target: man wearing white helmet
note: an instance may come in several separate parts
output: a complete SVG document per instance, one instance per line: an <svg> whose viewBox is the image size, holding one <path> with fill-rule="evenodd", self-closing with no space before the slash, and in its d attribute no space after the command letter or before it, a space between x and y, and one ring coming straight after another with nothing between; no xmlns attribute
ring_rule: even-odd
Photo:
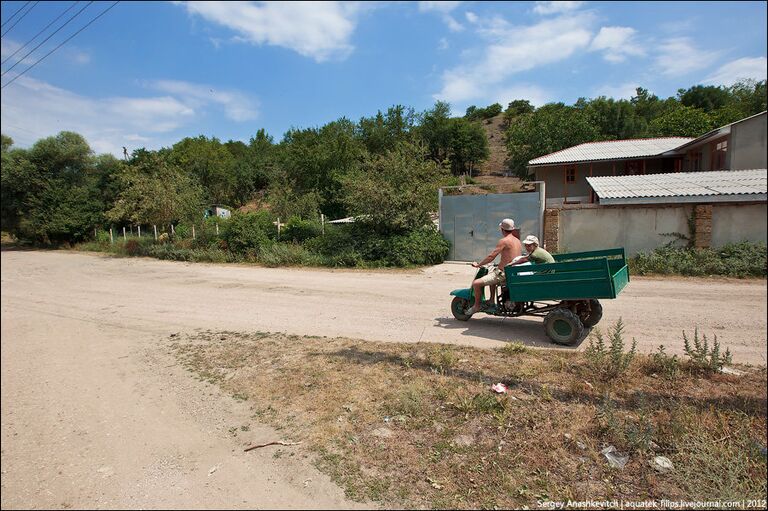
<svg viewBox="0 0 768 511"><path fill-rule="evenodd" d="M536 264L554 263L555 261L552 255L544 249L539 247L539 239L533 235L528 235L523 242L527 253L527 255L521 257L509 264L514 265L530 262Z"/></svg>
<svg viewBox="0 0 768 511"><path fill-rule="evenodd" d="M505 281L505 276L503 268L522 253L522 247L520 241L515 237L513 233L515 226L513 219L506 218L499 225L502 235L501 239L493 251L485 258L479 262L472 263L472 266L477 268L493 261L496 257L500 255L500 260L498 265L485 276L474 281L473 286L475 298L475 302L473 306L465 312L468 316L478 312L481 308L481 299L483 286L491 286L491 298L493 299L496 285L502 285Z"/></svg>

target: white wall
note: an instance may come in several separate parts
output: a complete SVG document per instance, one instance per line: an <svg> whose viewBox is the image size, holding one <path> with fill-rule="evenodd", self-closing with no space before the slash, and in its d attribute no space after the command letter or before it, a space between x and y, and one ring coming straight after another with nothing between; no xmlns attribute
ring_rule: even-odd
<svg viewBox="0 0 768 511"><path fill-rule="evenodd" d="M628 256L649 251L675 240L675 236L665 236L664 233L678 233L688 236L689 232L688 222L693 210L693 205L675 205L663 207L602 207L586 209L564 209L560 211L559 238L559 252L572 252L624 247ZM766 204L715 205L712 212L712 247L719 247L727 243L743 241L766 241L767 219ZM685 246L686 241L678 241L675 246Z"/></svg>
<svg viewBox="0 0 768 511"><path fill-rule="evenodd" d="M767 241L768 221L768 208L766 204L753 204L751 205L714 205L712 213L712 247L719 247L729 243L744 241Z"/></svg>

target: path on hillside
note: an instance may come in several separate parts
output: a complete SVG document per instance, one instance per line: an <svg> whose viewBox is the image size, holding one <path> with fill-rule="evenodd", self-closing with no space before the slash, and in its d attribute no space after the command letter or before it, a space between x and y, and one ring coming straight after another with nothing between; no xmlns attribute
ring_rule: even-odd
<svg viewBox="0 0 768 511"><path fill-rule="evenodd" d="M467 285L473 273L469 266L447 265L415 271L366 271L285 269L181 263L64 252L3 251L2 262L2 508L78 508L346 508L354 505L301 454L273 458L274 450L263 449L243 454L243 444L279 439L279 433L252 422L247 405L221 396L217 388L191 378L161 346L171 333L210 329L281 332L407 342L426 341L493 347L515 339L535 346L550 347L539 318L504 319L484 318L461 323L451 318L449 290ZM652 351L663 342L671 353L681 353L681 330L691 331L695 325L731 348L736 361L766 364L766 284L765 280L663 279L634 279L617 300L604 301L604 327L622 316L629 341L635 336L642 351Z"/></svg>

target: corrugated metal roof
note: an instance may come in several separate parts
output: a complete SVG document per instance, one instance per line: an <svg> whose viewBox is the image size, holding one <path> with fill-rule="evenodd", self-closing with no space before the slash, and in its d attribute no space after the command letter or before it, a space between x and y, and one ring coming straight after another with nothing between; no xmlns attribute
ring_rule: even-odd
<svg viewBox="0 0 768 511"><path fill-rule="evenodd" d="M674 149L695 139L687 137L667 137L666 138L634 139L585 143L533 159L527 163L533 165L562 164L589 161L608 160L657 156Z"/></svg>
<svg viewBox="0 0 768 511"><path fill-rule="evenodd" d="M642 175L586 177L587 181L600 199L600 203L605 205L622 204L694 202L706 198L708 202L727 201L766 201L768 173L765 169L752 169L750 170L675 173Z"/></svg>

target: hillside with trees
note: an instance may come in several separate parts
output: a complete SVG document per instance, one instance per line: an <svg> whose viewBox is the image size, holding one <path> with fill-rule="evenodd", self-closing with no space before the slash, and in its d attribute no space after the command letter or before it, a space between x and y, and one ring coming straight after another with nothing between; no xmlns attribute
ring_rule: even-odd
<svg viewBox="0 0 768 511"><path fill-rule="evenodd" d="M138 149L127 160L104 154L95 155L82 135L67 131L37 141L30 148L16 148L10 136L2 135L2 229L23 240L43 245L81 243L112 227L157 225L181 238L199 221L210 204L222 204L234 210L257 199L259 212L249 214L250 224L233 217L220 240L208 240L218 249L231 252L226 240L252 254L287 240L313 247L313 253L331 257L335 251L350 255L339 264L355 264L361 261L383 261L387 264L417 264L441 260L448 248L431 226L430 214L437 210L437 187L459 184L459 175L496 172L500 165L524 179L528 160L581 142L657 136L695 136L766 109L766 82L744 81L731 87L695 86L678 92L677 96L663 99L640 87L631 101L606 98L580 99L573 104L551 103L535 108L525 99L512 100L504 111L499 103L482 108L471 106L462 117L452 117L449 104L440 101L423 113L399 104L357 121L341 118L318 127L290 129L280 140L260 129L247 141L223 141L203 136L185 138L159 150ZM329 229L322 241L316 241L321 213L327 219L357 217L354 227ZM279 217L292 235L278 239L274 221ZM391 251L403 255L392 258Z"/></svg>

